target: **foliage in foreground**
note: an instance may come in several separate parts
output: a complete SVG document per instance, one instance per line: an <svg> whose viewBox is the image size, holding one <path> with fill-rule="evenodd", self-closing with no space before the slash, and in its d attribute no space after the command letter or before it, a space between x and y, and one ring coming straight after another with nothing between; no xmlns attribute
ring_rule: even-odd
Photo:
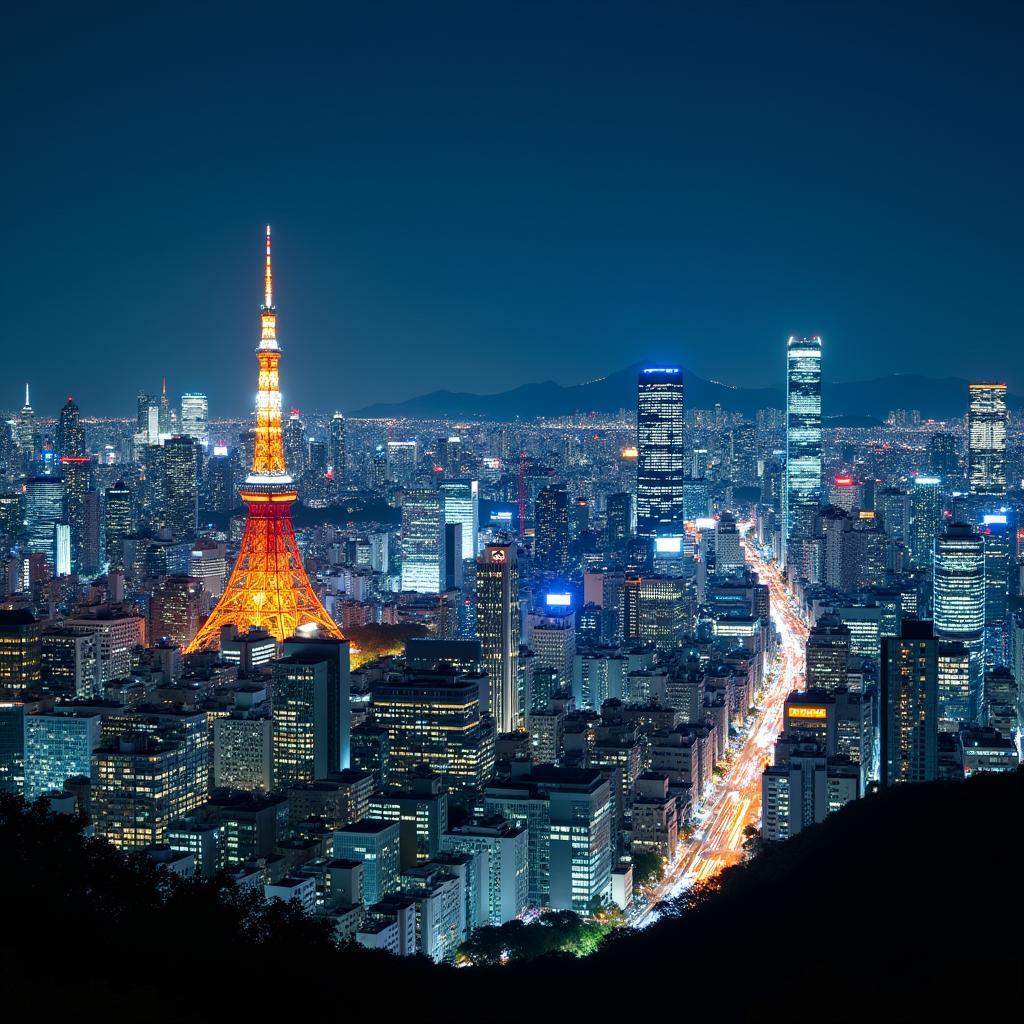
<svg viewBox="0 0 1024 1024"><path fill-rule="evenodd" d="M595 951L609 934L622 924L621 914L608 908L600 908L593 917L585 918L572 911L552 911L544 914L535 922L527 924L517 919L498 926L485 926L480 928L459 948L460 962L478 965L498 965L509 960L526 961L553 954L569 954L579 957L586 956Z"/></svg>

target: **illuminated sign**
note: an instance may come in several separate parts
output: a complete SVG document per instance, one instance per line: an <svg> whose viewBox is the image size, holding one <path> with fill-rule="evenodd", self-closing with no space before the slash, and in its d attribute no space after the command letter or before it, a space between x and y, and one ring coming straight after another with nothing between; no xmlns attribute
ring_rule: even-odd
<svg viewBox="0 0 1024 1024"><path fill-rule="evenodd" d="M491 552L491 558L492 562L501 563L505 562L507 558L507 552L503 549L496 549Z"/></svg>
<svg viewBox="0 0 1024 1024"><path fill-rule="evenodd" d="M681 371L676 367L656 367L654 368L646 368L642 371L646 374L656 373L677 374Z"/></svg>
<svg viewBox="0 0 1024 1024"><path fill-rule="evenodd" d="M915 484L925 486L936 486L941 484L941 478L937 477L923 476L919 476L915 478Z"/></svg>
<svg viewBox="0 0 1024 1024"><path fill-rule="evenodd" d="M694 522L695 528L699 531L712 530L717 527L717 520L712 517L697 517Z"/></svg>
<svg viewBox="0 0 1024 1024"><path fill-rule="evenodd" d="M655 551L659 554L679 554L682 549L682 538L678 537L657 537L655 540Z"/></svg>
<svg viewBox="0 0 1024 1024"><path fill-rule="evenodd" d="M876 513L873 511L867 510L869 511L861 511L858 513L859 519L864 520L874 520L876 517Z"/></svg>
<svg viewBox="0 0 1024 1024"><path fill-rule="evenodd" d="M982 521L985 526L996 524L1006 525L1008 522L1008 518L1006 514L986 514L982 516Z"/></svg>
<svg viewBox="0 0 1024 1024"><path fill-rule="evenodd" d="M551 607L567 607L571 605L571 594L567 593L548 593L545 599L547 605Z"/></svg>
<svg viewBox="0 0 1024 1024"><path fill-rule="evenodd" d="M222 444L214 445L213 453L215 457L226 457L229 452L228 446Z"/></svg>
<svg viewBox="0 0 1024 1024"><path fill-rule="evenodd" d="M627 447L622 450L621 455L623 459L638 459L638 449L635 447Z"/></svg>
<svg viewBox="0 0 1024 1024"><path fill-rule="evenodd" d="M797 705L787 708L787 716L790 718L822 720L827 718L827 707L822 707Z"/></svg>
<svg viewBox="0 0 1024 1024"><path fill-rule="evenodd" d="M511 511L495 511L491 513L490 518L492 522L511 522L513 515Z"/></svg>
<svg viewBox="0 0 1024 1024"><path fill-rule="evenodd" d="M835 485L840 486L854 486L854 481L851 476L836 475L834 478Z"/></svg>

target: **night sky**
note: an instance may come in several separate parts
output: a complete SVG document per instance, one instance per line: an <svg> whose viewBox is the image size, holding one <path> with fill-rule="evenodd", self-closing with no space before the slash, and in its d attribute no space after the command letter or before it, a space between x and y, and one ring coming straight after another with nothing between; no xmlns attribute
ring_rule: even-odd
<svg viewBox="0 0 1024 1024"><path fill-rule="evenodd" d="M302 15L303 4L276 4L271 18L253 4L214 16L184 3L147 13L109 8L106 15L5 15L0 97L3 124L2 409L20 406L22 381L31 380L36 412L52 415L71 392L86 414L132 415L138 389L206 390L213 416L245 413L254 391L263 224L273 224L285 404L327 410L407 397L437 388L488 392L535 380L584 381L646 358L675 359L704 376L744 385L782 385L784 337L793 332L824 335L826 376L846 381L892 371L1000 377L1024 391L1022 320L1022 4L924 4L442 3L342 3L335 14Z"/></svg>

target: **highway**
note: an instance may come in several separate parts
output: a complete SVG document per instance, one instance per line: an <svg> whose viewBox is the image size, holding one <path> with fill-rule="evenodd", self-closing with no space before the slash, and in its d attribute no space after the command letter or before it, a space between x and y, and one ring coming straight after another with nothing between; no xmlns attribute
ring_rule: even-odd
<svg viewBox="0 0 1024 1024"><path fill-rule="evenodd" d="M680 842L680 851L661 883L647 890L645 896L628 916L628 924L641 929L657 919L656 905L664 899L679 895L696 883L703 882L742 859L745 826L760 824L762 770L771 757L775 740L781 729L784 702L790 691L803 688L804 656L807 627L792 606L781 574L774 563L762 561L753 543L743 540L747 561L770 590L772 618L780 638L776 657L766 676L764 687L757 700L758 711L729 760L725 774L697 812L698 828L691 838Z"/></svg>

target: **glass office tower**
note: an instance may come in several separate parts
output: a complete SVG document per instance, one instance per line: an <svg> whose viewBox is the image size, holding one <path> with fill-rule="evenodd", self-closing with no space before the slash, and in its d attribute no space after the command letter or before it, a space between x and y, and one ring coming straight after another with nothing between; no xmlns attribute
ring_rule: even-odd
<svg viewBox="0 0 1024 1024"><path fill-rule="evenodd" d="M683 488L685 456L684 435L684 391L682 373L678 367L643 369L638 378L637 504L637 534L642 537L679 536L684 532Z"/></svg>
<svg viewBox="0 0 1024 1024"><path fill-rule="evenodd" d="M816 336L809 338L790 337L787 346L787 443L786 479L783 494L783 526L785 539L811 537L814 532L814 521L820 509L822 497L821 338Z"/></svg>

